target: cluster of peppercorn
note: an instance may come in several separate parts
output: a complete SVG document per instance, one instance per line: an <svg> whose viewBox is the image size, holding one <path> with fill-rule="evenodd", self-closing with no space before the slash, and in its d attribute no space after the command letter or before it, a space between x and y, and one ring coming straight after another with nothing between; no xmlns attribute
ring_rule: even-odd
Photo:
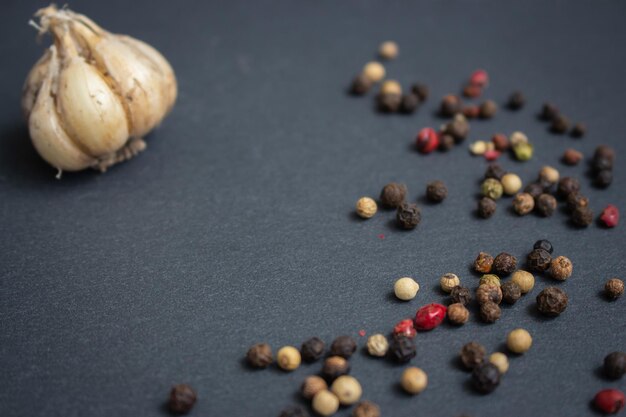
<svg viewBox="0 0 626 417"><path fill-rule="evenodd" d="M543 105L539 117L540 119L550 123L549 130L553 133L560 134L564 134L570 131L570 136L578 138L584 136L586 132L586 128L584 124L580 123L576 123L570 130L570 121L561 113L557 107L550 103L545 102Z"/></svg>
<svg viewBox="0 0 626 417"><path fill-rule="evenodd" d="M615 414L622 410L626 402L626 397L623 392L617 389L603 389L596 394L594 398L594 406L600 411L606 414ZM609 379L616 380L622 378L626 373L626 352L615 351L610 353L604 358L603 365L603 372L605 377Z"/></svg>
<svg viewBox="0 0 626 417"><path fill-rule="evenodd" d="M493 161L499 158L504 152L509 151L519 161L527 161L531 159L533 155L533 146L530 142L526 134L520 131L515 131L508 138L505 134L497 133L492 136L491 141L486 141L480 140L473 142L468 146L471 154L476 156L481 155L488 161Z"/></svg>

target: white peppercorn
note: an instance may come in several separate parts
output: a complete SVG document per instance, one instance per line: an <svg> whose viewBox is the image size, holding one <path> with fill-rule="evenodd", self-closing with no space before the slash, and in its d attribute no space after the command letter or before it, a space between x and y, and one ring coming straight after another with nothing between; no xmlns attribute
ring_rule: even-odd
<svg viewBox="0 0 626 417"><path fill-rule="evenodd" d="M332 393L338 398L340 404L345 406L354 404L354 403L358 402L362 394L362 389L360 384L357 379L349 375L344 375L339 377L332 383L331 388Z"/></svg>
<svg viewBox="0 0 626 417"><path fill-rule="evenodd" d="M336 413L339 407L339 400L336 395L331 392L327 390L322 390L317 393L313 398L312 403L312 407L315 412L322 416L326 417Z"/></svg>
<svg viewBox="0 0 626 417"><path fill-rule="evenodd" d="M380 63L375 61L373 61L366 64L363 69L363 74L373 82L378 82L382 80L385 76L385 70L384 66Z"/></svg>
<svg viewBox="0 0 626 417"><path fill-rule="evenodd" d="M373 217L376 213L378 209L377 205L374 199L367 197L362 197L357 201L356 206L356 212L359 217L366 219Z"/></svg>
<svg viewBox="0 0 626 417"><path fill-rule="evenodd" d="M380 334L374 334L368 338L367 344L367 348L368 352L371 356L379 357L383 357L386 355L389 348L389 344L387 339L384 335Z"/></svg>
<svg viewBox="0 0 626 417"><path fill-rule="evenodd" d="M521 178L517 175L513 173L506 173L501 179L502 184L504 193L508 195L513 195L517 193L522 187L522 182Z"/></svg>
<svg viewBox="0 0 626 417"><path fill-rule="evenodd" d="M532 345L532 338L529 332L524 329L519 328L512 331L508 334L506 342L509 350L514 353L518 354L522 354L528 351Z"/></svg>
<svg viewBox="0 0 626 417"><path fill-rule="evenodd" d="M397 280L394 285L394 292L397 298L401 300L406 301L413 299L416 295L419 290L419 285L416 281L409 277L404 277Z"/></svg>
<svg viewBox="0 0 626 417"><path fill-rule="evenodd" d="M501 374L505 374L508 370L509 366L509 362L508 357L503 353L499 352L495 352L489 356L489 362L490 362L497 367L500 373Z"/></svg>
<svg viewBox="0 0 626 417"><path fill-rule="evenodd" d="M401 385L406 392L410 394L418 394L425 390L428 383L428 379L427 375L424 371L419 368L415 367L407 367L404 371L401 378Z"/></svg>
<svg viewBox="0 0 626 417"><path fill-rule="evenodd" d="M379 50L379 54L382 59L389 60L395 59L398 55L399 51L398 45L392 41L385 41L380 45Z"/></svg>

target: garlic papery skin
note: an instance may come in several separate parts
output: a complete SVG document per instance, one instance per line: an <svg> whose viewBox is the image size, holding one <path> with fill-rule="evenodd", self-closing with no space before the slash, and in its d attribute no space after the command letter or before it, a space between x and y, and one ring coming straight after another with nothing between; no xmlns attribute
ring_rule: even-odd
<svg viewBox="0 0 626 417"><path fill-rule="evenodd" d="M30 71L23 88L22 107L28 120L29 130L34 146L43 158L60 171L76 171L90 167L105 170L111 165L130 158L146 148L142 138L159 124L175 104L177 93L177 84L173 70L165 58L156 50L147 44L128 36L111 34L86 17L68 10L50 6L37 12L40 33L51 33L55 42Z"/></svg>

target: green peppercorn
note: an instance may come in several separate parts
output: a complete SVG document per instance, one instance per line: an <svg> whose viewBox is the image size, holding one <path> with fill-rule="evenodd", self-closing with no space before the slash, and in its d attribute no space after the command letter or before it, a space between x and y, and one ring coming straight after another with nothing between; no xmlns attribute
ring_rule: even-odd
<svg viewBox="0 0 626 417"><path fill-rule="evenodd" d="M527 161L531 159L533 155L533 145L529 143L525 143L521 142L514 146L513 149L516 158L520 161Z"/></svg>
<svg viewBox="0 0 626 417"><path fill-rule="evenodd" d="M479 283L479 285L487 284L494 285L500 287L501 285L500 279L497 275L493 274L485 274L481 276Z"/></svg>
<svg viewBox="0 0 626 417"><path fill-rule="evenodd" d="M482 184L481 188L482 194L486 197L496 200L502 196L503 192L503 187L500 181L492 178L487 178Z"/></svg>

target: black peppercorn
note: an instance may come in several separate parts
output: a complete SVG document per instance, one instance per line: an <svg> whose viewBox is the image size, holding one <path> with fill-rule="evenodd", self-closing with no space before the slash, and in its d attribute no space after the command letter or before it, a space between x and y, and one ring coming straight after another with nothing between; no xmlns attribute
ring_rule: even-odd
<svg viewBox="0 0 626 417"><path fill-rule="evenodd" d="M491 301L487 301L487 302L480 304L480 316L483 321L487 323L494 323L499 319L501 315L501 310L497 303Z"/></svg>
<svg viewBox="0 0 626 417"><path fill-rule="evenodd" d="M330 356L325 360L321 371L321 375L326 381L330 383L340 376L348 374L350 371L350 365L348 361L344 358L340 356Z"/></svg>
<svg viewBox="0 0 626 417"><path fill-rule="evenodd" d="M493 117L496 113L498 108L497 104L492 100L487 100L481 104L479 108L480 110L480 117L485 119L489 119Z"/></svg>
<svg viewBox="0 0 626 417"><path fill-rule="evenodd" d="M176 384L171 390L169 400L169 410L175 414L186 414L190 412L196 402L197 396L195 391L187 384Z"/></svg>
<svg viewBox="0 0 626 417"><path fill-rule="evenodd" d="M389 208L396 208L400 206L404 201L406 197L407 189L404 184L396 183L390 183L385 185L381 192L380 199L382 205Z"/></svg>
<svg viewBox="0 0 626 417"><path fill-rule="evenodd" d="M522 108L523 107L525 103L525 99L523 95L520 91L515 91L510 96L508 101L508 105L509 109L513 110L517 110Z"/></svg>
<svg viewBox="0 0 626 417"><path fill-rule="evenodd" d="M427 99L429 95L429 90L427 86L423 84L417 83L411 87L411 89L412 93L418 96L419 98L422 102L426 100L428 100Z"/></svg>
<svg viewBox="0 0 626 417"><path fill-rule="evenodd" d="M528 268L533 271L540 272L545 272L550 266L552 259L550 254L547 250L540 248L535 249L528 254L527 259Z"/></svg>
<svg viewBox="0 0 626 417"><path fill-rule="evenodd" d="M550 254L554 253L553 252L553 246L550 241L543 239L535 242L533 246L533 249L541 249L545 250Z"/></svg>
<svg viewBox="0 0 626 417"><path fill-rule="evenodd" d="M572 129L571 134L572 137L576 137L576 138L584 136L586 132L586 127L584 124L580 123L576 123Z"/></svg>
<svg viewBox="0 0 626 417"><path fill-rule="evenodd" d="M377 96L378 106L379 111L387 113L397 112L400 108L402 100L402 96L400 94L390 93L382 93Z"/></svg>
<svg viewBox="0 0 626 417"><path fill-rule="evenodd" d="M499 254L495 257L493 262L492 269L497 275L502 276L506 276L512 273L515 269L517 265L517 258L514 256L504 252Z"/></svg>
<svg viewBox="0 0 626 417"><path fill-rule="evenodd" d="M336 338L332 343L330 349L330 354L335 356L339 356L343 357L347 359L356 351L357 346L355 341L352 337L343 335Z"/></svg>
<svg viewBox="0 0 626 417"><path fill-rule="evenodd" d="M454 137L449 134L445 133L441 135L438 149L443 152L449 151L450 150L454 147L456 143Z"/></svg>
<svg viewBox="0 0 626 417"><path fill-rule="evenodd" d="M484 178L486 179L493 178L499 180L503 179L502 178L506 173L506 172L499 164L495 163L490 163L492 164L489 164L486 171L485 170Z"/></svg>
<svg viewBox="0 0 626 417"><path fill-rule="evenodd" d="M534 182L536 183L531 183L526 186L524 190L524 192L530 194L533 198L537 199L540 195L544 193L544 188L541 184Z"/></svg>
<svg viewBox="0 0 626 417"><path fill-rule="evenodd" d="M500 382L500 373L498 367L491 363L485 363L476 367L472 373L472 379L473 385L477 391L485 394L493 392L496 389Z"/></svg>
<svg viewBox="0 0 626 417"><path fill-rule="evenodd" d="M565 198L571 193L580 191L580 184L578 180L574 178L570 177L562 177L559 182L557 191L561 197Z"/></svg>
<svg viewBox="0 0 626 417"><path fill-rule="evenodd" d="M410 93L412 94L407 94L402 97L400 108L401 112L408 114L414 113L420 103L420 99L417 95Z"/></svg>
<svg viewBox="0 0 626 417"><path fill-rule="evenodd" d="M568 210L572 212L579 208L587 208L589 204L588 198L583 195L579 192L571 192L567 197L566 201Z"/></svg>
<svg viewBox="0 0 626 417"><path fill-rule="evenodd" d="M460 354L461 361L466 368L471 370L482 364L484 362L486 354L486 350L484 346L476 342L470 342L462 347Z"/></svg>
<svg viewBox="0 0 626 417"><path fill-rule="evenodd" d="M397 223L400 228L407 230L413 229L418 225L421 220L421 214L420 210L416 204L403 203L398 207L396 217Z"/></svg>
<svg viewBox="0 0 626 417"><path fill-rule="evenodd" d="M351 86L351 93L355 95L362 95L367 93L371 88L373 84L372 80L364 74L359 74L353 79Z"/></svg>
<svg viewBox="0 0 626 417"><path fill-rule="evenodd" d="M300 350L302 358L305 362L315 362L323 356L325 349L325 344L319 337L313 337L303 342Z"/></svg>
<svg viewBox="0 0 626 417"><path fill-rule="evenodd" d="M602 170L597 173L594 180L594 185L600 188L605 188L609 186L612 182L613 180L613 174L612 170Z"/></svg>
<svg viewBox="0 0 626 417"><path fill-rule="evenodd" d="M552 195L543 193L537 198L537 202L535 207L539 214L545 217L549 217L553 214L557 207L557 203L556 199Z"/></svg>
<svg viewBox="0 0 626 417"><path fill-rule="evenodd" d="M268 344L264 343L254 344L248 351L247 354L247 360L250 366L257 368L265 368L273 362L273 357L271 348Z"/></svg>
<svg viewBox="0 0 626 417"><path fill-rule="evenodd" d="M305 408L299 405L291 405L293 406L289 406L283 410L279 416L280 417L309 417L309 413L307 412Z"/></svg>
<svg viewBox="0 0 626 417"><path fill-rule="evenodd" d="M461 110L461 103L458 97L453 95L448 95L442 98L440 108L440 112L441 116L447 117L451 117L460 112Z"/></svg>
<svg viewBox="0 0 626 417"><path fill-rule="evenodd" d="M459 286L455 286L450 293L453 303L458 303L462 304L466 307L471 301L472 297L471 292L468 288Z"/></svg>
<svg viewBox="0 0 626 417"><path fill-rule="evenodd" d="M515 304L521 296L521 289L519 285L512 281L508 281L501 285L501 289L503 297L503 301L509 304Z"/></svg>
<svg viewBox="0 0 626 417"><path fill-rule="evenodd" d="M566 132L569 128L569 120L564 116L559 114L552 119L552 123L551 124L550 129L553 133L562 134Z"/></svg>
<svg viewBox="0 0 626 417"><path fill-rule="evenodd" d="M594 160L601 159L608 159L611 163L614 161L615 157L615 151L611 147L604 145L599 145L596 149L594 153Z"/></svg>
<svg viewBox="0 0 626 417"><path fill-rule="evenodd" d="M564 291L556 287L547 287L539 293L536 299L538 310L543 314L549 316L556 316L562 313L566 309L568 302L568 296Z"/></svg>
<svg viewBox="0 0 626 417"><path fill-rule="evenodd" d="M411 338L405 336L399 335L395 335L389 347L388 354L393 360L399 363L405 363L409 361L416 356L416 346L414 342Z"/></svg>
<svg viewBox="0 0 626 417"><path fill-rule="evenodd" d="M588 207L577 207L572 213L571 218L572 222L577 226L582 227L587 227L592 224L593 220L593 214L592 210Z"/></svg>
<svg viewBox="0 0 626 417"><path fill-rule="evenodd" d="M544 103L540 116L543 120L547 121L551 121L559 114L559 110L553 105L550 103Z"/></svg>
<svg viewBox="0 0 626 417"><path fill-rule="evenodd" d="M461 143L467 136L469 132L469 124L464 116L457 116L450 123L446 124L444 128L444 132L451 135L454 139L456 143Z"/></svg>
<svg viewBox="0 0 626 417"><path fill-rule="evenodd" d="M611 379L618 379L622 377L626 372L626 352L621 352L617 351L609 354L604 358L604 372L607 377Z"/></svg>
<svg viewBox="0 0 626 417"><path fill-rule="evenodd" d="M440 202L444 200L447 196L448 189L442 181L437 180L432 182L427 185L426 194L429 201L436 202Z"/></svg>
<svg viewBox="0 0 626 417"><path fill-rule="evenodd" d="M484 197L479 200L478 205L478 215L483 218L489 218L496 212L497 204L494 200L487 197Z"/></svg>
<svg viewBox="0 0 626 417"><path fill-rule="evenodd" d="M611 159L604 157L597 157L593 159L591 163L592 171L596 174L601 171L608 170L612 170L613 168L613 162Z"/></svg>

